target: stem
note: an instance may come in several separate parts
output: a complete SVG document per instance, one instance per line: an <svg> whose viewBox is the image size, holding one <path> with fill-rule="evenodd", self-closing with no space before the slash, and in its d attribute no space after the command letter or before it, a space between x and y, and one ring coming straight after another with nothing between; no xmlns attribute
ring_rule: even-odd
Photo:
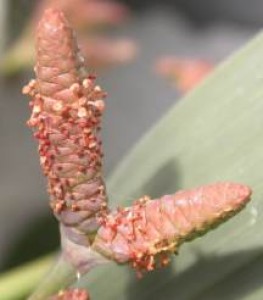
<svg viewBox="0 0 263 300"><path fill-rule="evenodd" d="M28 299L31 300L43 300L52 294L65 287L73 283L76 279L76 270L64 260L62 256L59 257L56 263L52 265L54 263L55 255L49 255L35 261L24 265L6 273L6 274L0 276L0 290L1 300L20 299L25 297L39 284L37 288ZM44 276L44 278L40 284L39 283Z"/></svg>
<svg viewBox="0 0 263 300"><path fill-rule="evenodd" d="M23 265L5 273L0 276L0 291L1 299L3 300L18 299L25 296L29 294L47 272L51 265L54 260L54 254L50 254L34 261Z"/></svg>
<svg viewBox="0 0 263 300"><path fill-rule="evenodd" d="M77 278L76 270L66 261L65 260L62 255L61 255L56 263L47 274L45 278L44 279L33 293L28 299L29 300L42 300L47 299L47 297L68 286L72 284Z"/></svg>
<svg viewBox="0 0 263 300"><path fill-rule="evenodd" d="M10 271L0 276L0 296L1 300L19 299L23 299L32 292L33 289L37 286L36 290L33 293L27 300L45 300L49 296L56 293L61 289L66 288L79 278L76 269L61 256L54 263L55 257L54 253L41 258ZM109 262L109 261L98 253L94 251L86 249L85 253L87 257L87 265L83 266L85 273L97 266Z"/></svg>

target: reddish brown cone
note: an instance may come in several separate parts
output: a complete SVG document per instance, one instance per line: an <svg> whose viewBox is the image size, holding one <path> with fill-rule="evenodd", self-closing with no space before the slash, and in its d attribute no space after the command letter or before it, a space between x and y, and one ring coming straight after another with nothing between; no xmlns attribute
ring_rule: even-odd
<svg viewBox="0 0 263 300"><path fill-rule="evenodd" d="M48 189L51 199L51 206L56 216L67 229L73 229L74 237L80 236L79 244L90 245L89 238L98 227L97 219L107 208L107 200L104 182L102 178L102 157L101 142L98 135L101 123L101 118L104 108L104 102L105 94L95 82L95 77L87 74L72 30L62 12L50 8L45 13L38 26L36 44L36 80L32 80L24 89L24 93L29 94L32 98L31 104L32 112L28 125L35 128L34 135L39 142L40 163L48 180Z"/></svg>
<svg viewBox="0 0 263 300"><path fill-rule="evenodd" d="M132 266L138 270L139 275L141 271L151 271L157 266L166 265L169 261L169 254L176 252L181 243L190 239L197 235L205 232L217 224L221 223L242 209L250 199L251 191L247 186L234 183L225 182L202 186L193 190L180 191L173 195L166 195L157 200L151 200L147 197L144 197L135 202L133 206L118 210L108 215L98 232L93 247L97 251L119 263L123 263L130 262Z"/></svg>

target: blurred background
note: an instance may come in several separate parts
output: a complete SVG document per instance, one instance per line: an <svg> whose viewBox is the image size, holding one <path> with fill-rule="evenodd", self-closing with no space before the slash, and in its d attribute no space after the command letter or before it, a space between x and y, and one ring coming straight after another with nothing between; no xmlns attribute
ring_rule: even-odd
<svg viewBox="0 0 263 300"><path fill-rule="evenodd" d="M263 22L263 2L259 0L250 1L248 6L246 0L197 0L193 1L179 0L119 0L114 2L110 0L47 0L34 1L30 0L0 0L0 162L0 189L1 193L0 226L0 272L58 248L59 242L57 223L49 210L45 181L40 170L36 144L29 129L25 124L30 114L28 106L29 100L21 94L22 87L33 75L33 33L42 10L51 4L63 8L76 29L81 41L81 46L87 59L87 64L91 71L97 74L99 83L108 92L107 107L104 119L103 135L105 159L104 173L109 176L119 162L152 125L184 94L212 70L214 66L229 54L242 45L258 31ZM110 199L114 204L114 196L119 194L117 189Z"/></svg>

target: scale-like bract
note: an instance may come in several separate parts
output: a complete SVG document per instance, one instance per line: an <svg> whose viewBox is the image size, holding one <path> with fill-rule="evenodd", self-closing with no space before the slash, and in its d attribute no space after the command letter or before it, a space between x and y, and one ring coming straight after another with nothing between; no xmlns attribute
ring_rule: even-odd
<svg viewBox="0 0 263 300"><path fill-rule="evenodd" d="M252 191L247 186L234 183L225 182L202 186L198 188L190 190L180 191L173 195L166 195L157 200L151 200L146 197L139 199L133 206L115 211L107 216L102 226L99 230L93 246L97 251L119 263L131 262L133 266L139 270L144 270L148 271L154 269L156 264L156 258L161 264L165 264L169 261L167 254L177 252L179 245L185 241L193 238L197 235L203 233L212 227L222 222L242 209L249 200Z"/></svg>

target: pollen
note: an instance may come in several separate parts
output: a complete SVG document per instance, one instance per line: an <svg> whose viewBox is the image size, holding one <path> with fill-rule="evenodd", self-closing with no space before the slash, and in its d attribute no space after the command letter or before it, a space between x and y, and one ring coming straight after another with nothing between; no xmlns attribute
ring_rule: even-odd
<svg viewBox="0 0 263 300"><path fill-rule="evenodd" d="M84 107L80 107L78 110L77 114L79 118L83 118L87 117L88 113L87 109Z"/></svg>
<svg viewBox="0 0 263 300"><path fill-rule="evenodd" d="M63 107L63 105L62 101L58 101L53 105L52 109L53 107L53 110L57 112L62 111Z"/></svg>

